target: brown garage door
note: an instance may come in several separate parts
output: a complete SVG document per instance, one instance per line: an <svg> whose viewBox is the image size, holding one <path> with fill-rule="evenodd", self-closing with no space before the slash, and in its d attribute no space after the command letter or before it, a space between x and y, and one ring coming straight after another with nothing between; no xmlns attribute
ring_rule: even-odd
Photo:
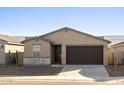
<svg viewBox="0 0 124 93"><path fill-rule="evenodd" d="M67 62L66 60L67 64L103 64L103 46L67 46Z"/></svg>

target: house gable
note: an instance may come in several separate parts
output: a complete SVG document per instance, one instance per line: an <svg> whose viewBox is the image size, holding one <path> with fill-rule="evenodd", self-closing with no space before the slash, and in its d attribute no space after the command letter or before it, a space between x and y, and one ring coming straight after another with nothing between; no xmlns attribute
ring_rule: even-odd
<svg viewBox="0 0 124 93"><path fill-rule="evenodd" d="M66 28L62 28L53 32L40 36L40 37L50 40L54 41L55 44L96 44L94 45L99 44L103 44L101 45L106 44L110 43L109 42L109 41L96 37L82 32L81 32L70 28L64 27Z"/></svg>

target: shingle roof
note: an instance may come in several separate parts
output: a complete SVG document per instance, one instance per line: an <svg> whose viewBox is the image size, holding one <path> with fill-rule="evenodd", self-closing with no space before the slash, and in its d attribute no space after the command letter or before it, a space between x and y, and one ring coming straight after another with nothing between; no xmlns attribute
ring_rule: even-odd
<svg viewBox="0 0 124 93"><path fill-rule="evenodd" d="M26 39L24 38L27 36L11 36L13 37L20 41L20 42Z"/></svg>
<svg viewBox="0 0 124 93"><path fill-rule="evenodd" d="M17 39L11 36L5 35L0 34L0 39L4 41L11 42L19 42Z"/></svg>
<svg viewBox="0 0 124 93"><path fill-rule="evenodd" d="M11 43L11 42L14 43L18 43L19 45L20 41L12 36L11 36L0 34L0 40Z"/></svg>
<svg viewBox="0 0 124 93"><path fill-rule="evenodd" d="M111 46L112 47L123 46L124 45L124 41L119 43L118 43Z"/></svg>

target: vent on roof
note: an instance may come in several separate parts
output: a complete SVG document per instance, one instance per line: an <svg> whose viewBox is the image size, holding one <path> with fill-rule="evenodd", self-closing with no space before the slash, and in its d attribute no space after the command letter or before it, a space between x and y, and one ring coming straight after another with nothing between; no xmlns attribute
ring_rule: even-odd
<svg viewBox="0 0 124 93"><path fill-rule="evenodd" d="M65 32L68 32L68 30L65 30Z"/></svg>

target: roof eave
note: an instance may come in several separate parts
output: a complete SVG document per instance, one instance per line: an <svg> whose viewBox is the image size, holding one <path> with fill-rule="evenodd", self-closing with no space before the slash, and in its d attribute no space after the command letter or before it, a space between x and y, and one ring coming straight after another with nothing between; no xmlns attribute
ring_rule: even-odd
<svg viewBox="0 0 124 93"><path fill-rule="evenodd" d="M24 44L12 42L6 42L5 44L17 45L19 45L23 46Z"/></svg>

